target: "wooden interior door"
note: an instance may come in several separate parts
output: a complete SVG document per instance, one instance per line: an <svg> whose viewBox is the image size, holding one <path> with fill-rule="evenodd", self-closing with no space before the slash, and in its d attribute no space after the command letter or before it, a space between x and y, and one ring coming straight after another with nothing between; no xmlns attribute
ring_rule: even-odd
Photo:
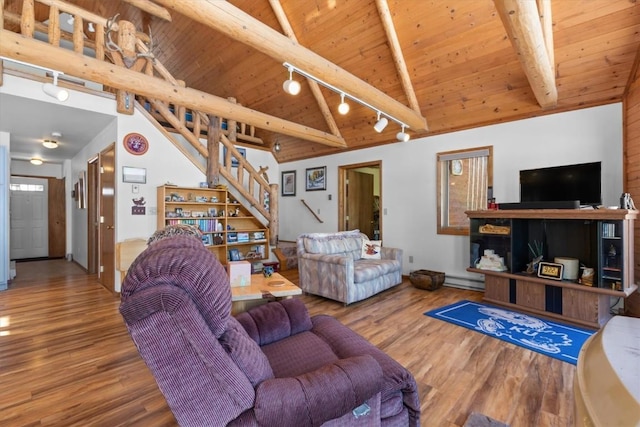
<svg viewBox="0 0 640 427"><path fill-rule="evenodd" d="M100 283L110 291L115 292L115 147L112 145L100 153L99 158L100 173L99 188L99 209L100 215L99 238L100 243L99 260L100 264L99 279Z"/></svg>
<svg viewBox="0 0 640 427"><path fill-rule="evenodd" d="M372 240L374 237L373 228L374 190L373 175L359 172L350 169L347 173L347 209L346 209L348 229L358 229Z"/></svg>
<svg viewBox="0 0 640 427"><path fill-rule="evenodd" d="M48 178L48 254L49 258L64 258L66 255L66 213L65 204L66 200L65 193L65 179Z"/></svg>
<svg viewBox="0 0 640 427"><path fill-rule="evenodd" d="M100 223L99 206L99 200L98 196L100 179L98 157L88 161L87 170L87 199L88 219L87 223L88 229L88 262L87 269L89 274L96 274L99 270L99 257L100 253L99 238L99 227Z"/></svg>

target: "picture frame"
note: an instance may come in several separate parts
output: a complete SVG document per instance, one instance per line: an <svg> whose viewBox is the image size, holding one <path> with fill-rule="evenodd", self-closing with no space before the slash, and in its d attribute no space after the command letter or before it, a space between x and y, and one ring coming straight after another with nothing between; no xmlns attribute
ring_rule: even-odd
<svg viewBox="0 0 640 427"><path fill-rule="evenodd" d="M202 241L205 246L211 246L213 245L213 241L212 236L211 234L203 234L202 237Z"/></svg>
<svg viewBox="0 0 640 427"><path fill-rule="evenodd" d="M326 190L326 166L321 167L307 168L305 175L305 191L317 191Z"/></svg>
<svg viewBox="0 0 640 427"><path fill-rule="evenodd" d="M236 169L239 165L239 161L235 156L231 156L231 168L236 167ZM246 158L246 150L247 149L243 148L236 147L236 149L245 160ZM226 166L227 153L227 149L225 146L223 152L224 166Z"/></svg>
<svg viewBox="0 0 640 427"><path fill-rule="evenodd" d="M78 201L77 201L79 209L87 209L87 193L86 191L87 175L85 170L79 172L78 181Z"/></svg>
<svg viewBox="0 0 640 427"><path fill-rule="evenodd" d="M296 171L294 170L292 171L285 171L281 172L281 195L286 197L287 196L296 196Z"/></svg>
<svg viewBox="0 0 640 427"><path fill-rule="evenodd" d="M126 183L131 183L146 184L146 169L144 168L133 167L123 166L122 171L122 181Z"/></svg>
<svg viewBox="0 0 640 427"><path fill-rule="evenodd" d="M238 249L234 248L229 250L229 260L232 261L240 261L241 259L240 253Z"/></svg>

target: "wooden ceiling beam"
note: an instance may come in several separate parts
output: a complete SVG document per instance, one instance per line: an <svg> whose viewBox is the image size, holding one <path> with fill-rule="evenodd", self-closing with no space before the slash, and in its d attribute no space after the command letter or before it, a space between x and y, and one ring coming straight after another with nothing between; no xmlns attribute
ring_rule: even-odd
<svg viewBox="0 0 640 427"><path fill-rule="evenodd" d="M156 0L157 3L174 10L231 38L258 50L282 63L289 62L310 74L364 101L387 114L396 118L415 130L427 130L426 119L416 112L350 73L312 51L302 46L226 1L205 0L194 2L178 0ZM287 76L283 67L283 80Z"/></svg>
<svg viewBox="0 0 640 427"><path fill-rule="evenodd" d="M282 119L232 103L223 98L212 95L193 89L176 86L164 80L75 53L65 49L52 46L44 42L22 36L7 30L1 30L0 35L0 56L54 69L70 75L119 89L183 106L206 113L234 119L257 127L334 147L347 147L344 139L328 133Z"/></svg>
<svg viewBox="0 0 640 427"><path fill-rule="evenodd" d="M168 10L158 5L147 0L122 0L126 3L130 4L139 9L152 15L167 21L171 22L172 18Z"/></svg>
<svg viewBox="0 0 640 427"><path fill-rule="evenodd" d="M341 136L340 131L324 97L323 96L318 83L311 79L307 79L308 83L328 126L333 134L337 136ZM279 0L268 0L282 28L285 35L298 44L297 38L283 9Z"/></svg>
<svg viewBox="0 0 640 427"><path fill-rule="evenodd" d="M376 4L390 47L397 73L400 78L406 96L412 109L420 114L420 109L413 85L410 78L402 50L397 35L387 0L376 0Z"/></svg>
<svg viewBox="0 0 640 427"><path fill-rule="evenodd" d="M506 30L508 36L517 54L538 103L543 108L551 108L557 106L558 96L553 68L545 40L539 12L535 2L523 0L494 0L495 6Z"/></svg>

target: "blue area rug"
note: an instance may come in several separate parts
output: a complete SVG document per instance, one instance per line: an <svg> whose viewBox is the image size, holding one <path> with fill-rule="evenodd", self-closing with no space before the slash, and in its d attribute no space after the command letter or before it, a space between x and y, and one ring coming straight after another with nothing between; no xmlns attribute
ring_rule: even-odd
<svg viewBox="0 0 640 427"><path fill-rule="evenodd" d="M464 300L450 305L426 312L425 315L451 323L495 337L505 341L569 363L576 364L581 346L595 331L545 320L525 314L482 303Z"/></svg>

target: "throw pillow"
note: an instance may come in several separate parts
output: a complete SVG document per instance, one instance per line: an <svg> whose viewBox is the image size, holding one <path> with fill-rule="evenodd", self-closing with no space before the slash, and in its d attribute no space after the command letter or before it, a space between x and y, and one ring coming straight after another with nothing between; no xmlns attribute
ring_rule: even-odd
<svg viewBox="0 0 640 427"><path fill-rule="evenodd" d="M380 240L363 240L362 247L361 258L366 259L381 259L381 248L382 244Z"/></svg>

